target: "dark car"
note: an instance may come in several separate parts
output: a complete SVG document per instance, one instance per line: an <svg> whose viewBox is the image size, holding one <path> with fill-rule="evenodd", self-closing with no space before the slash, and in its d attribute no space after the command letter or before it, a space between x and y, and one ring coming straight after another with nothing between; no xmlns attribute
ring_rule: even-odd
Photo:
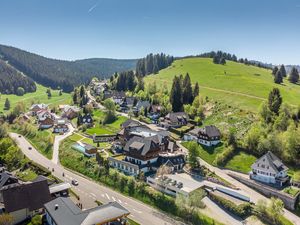
<svg viewBox="0 0 300 225"><path fill-rule="evenodd" d="M32 150L32 147L28 147L29 150Z"/></svg>

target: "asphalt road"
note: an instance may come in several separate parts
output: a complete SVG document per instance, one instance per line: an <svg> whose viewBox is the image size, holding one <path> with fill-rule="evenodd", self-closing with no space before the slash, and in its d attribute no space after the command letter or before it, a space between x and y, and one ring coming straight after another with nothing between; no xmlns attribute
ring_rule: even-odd
<svg viewBox="0 0 300 225"><path fill-rule="evenodd" d="M19 147L22 151L28 158L41 165L51 170L54 169L53 175L59 178L68 182L71 182L72 179L76 179L80 184L72 189L80 196L80 201L83 205L83 208L87 209L96 206L95 199L103 203L107 203L113 201L118 201L122 205L129 210L131 214L129 217L141 224L146 225L169 225L184 224L169 217L157 210L141 202L131 198L124 196L121 194L97 183L80 175L65 169L61 165L57 164L43 156L22 136L19 137L19 134L13 133L9 133L10 137L14 139ZM29 147L33 148L29 151ZM64 177L61 175L64 173Z"/></svg>

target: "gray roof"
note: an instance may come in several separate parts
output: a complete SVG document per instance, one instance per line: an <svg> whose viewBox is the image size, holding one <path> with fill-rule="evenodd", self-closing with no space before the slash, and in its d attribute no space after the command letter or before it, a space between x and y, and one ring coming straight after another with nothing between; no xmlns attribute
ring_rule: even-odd
<svg viewBox="0 0 300 225"><path fill-rule="evenodd" d="M139 155L144 156L148 153L153 149L157 149L157 147L160 142L158 135L154 135L156 136L146 137L141 137L135 136L130 139L126 144L124 148L124 151L131 152L132 150L136 151ZM139 144L142 143L143 145Z"/></svg>
<svg viewBox="0 0 300 225"><path fill-rule="evenodd" d="M136 126L140 126L142 124L140 122L130 119L127 120L121 124L122 129L123 128Z"/></svg>
<svg viewBox="0 0 300 225"><path fill-rule="evenodd" d="M256 161L251 167L253 169L257 169L267 171L274 173L278 173L282 171L284 171L288 169L288 167L284 165L280 159L271 152L269 150L267 153L258 159ZM261 166L264 165L264 167Z"/></svg>
<svg viewBox="0 0 300 225"><path fill-rule="evenodd" d="M188 115L184 112L173 112L168 114L167 114L166 118L170 120L171 122L176 123L177 123L184 120L185 121L187 121L189 119Z"/></svg>
<svg viewBox="0 0 300 225"><path fill-rule="evenodd" d="M212 125L208 126L206 126L202 128L199 129L200 132L208 136L209 137L214 137L221 136L221 134L219 130L216 126Z"/></svg>
<svg viewBox="0 0 300 225"><path fill-rule="evenodd" d="M59 197L45 204L45 208L57 225L84 225L101 224L112 220L120 217L129 215L129 211L116 202L111 202L107 204L103 205L87 210L83 211L74 204L69 198Z"/></svg>
<svg viewBox="0 0 300 225"><path fill-rule="evenodd" d="M43 208L43 206L46 202L50 201L51 198L47 181L43 180L44 181L40 181L27 184L13 186L9 186L5 187L1 190L3 198L3 202L5 207L6 212L10 213L18 210L27 208L31 211L37 210Z"/></svg>
<svg viewBox="0 0 300 225"><path fill-rule="evenodd" d="M136 107L137 110L139 110L143 107L145 109L150 107L151 105L149 101L138 101L135 107Z"/></svg>
<svg viewBox="0 0 300 225"><path fill-rule="evenodd" d="M10 174L6 172L2 172L4 173L0 173L0 189L5 186L10 184L17 183L18 183L18 179Z"/></svg>

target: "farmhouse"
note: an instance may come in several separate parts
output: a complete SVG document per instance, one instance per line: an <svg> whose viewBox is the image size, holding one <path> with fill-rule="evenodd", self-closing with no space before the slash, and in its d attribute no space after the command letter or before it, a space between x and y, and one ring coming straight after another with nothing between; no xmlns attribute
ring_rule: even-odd
<svg viewBox="0 0 300 225"><path fill-rule="evenodd" d="M133 107L133 112L137 114L138 113L140 113L142 109L145 111L149 111L149 110L151 106L151 105L149 101L143 101L139 100L136 105L137 106Z"/></svg>
<svg viewBox="0 0 300 225"><path fill-rule="evenodd" d="M196 141L201 144L208 146L213 146L218 144L219 142L220 144L221 134L218 128L212 125L210 126L206 126L202 128L198 128L198 127L190 131L184 135L183 139L186 141L192 141L192 140Z"/></svg>
<svg viewBox="0 0 300 225"><path fill-rule="evenodd" d="M80 124L85 124L91 126L93 123L93 119L91 115L92 114L87 113L89 114L80 115L78 119L79 119Z"/></svg>
<svg viewBox="0 0 300 225"><path fill-rule="evenodd" d="M79 112L80 112L80 109L77 107L76 106L64 105L64 107L62 109L62 117L71 120L76 117L77 117Z"/></svg>
<svg viewBox="0 0 300 225"><path fill-rule="evenodd" d="M46 110L48 109L48 105L41 103L43 104L34 104L30 107L30 111L31 111L33 116L36 115L37 112L41 110Z"/></svg>
<svg viewBox="0 0 300 225"><path fill-rule="evenodd" d="M252 170L250 173L250 178L264 183L278 186L282 186L288 182L289 182L289 176L287 175L288 167L284 165L280 159L271 152L269 150L267 153L260 158L256 160L256 162L251 166Z"/></svg>
<svg viewBox="0 0 300 225"><path fill-rule="evenodd" d="M39 125L39 129L46 129L50 128L54 125L55 121L53 118L47 117L47 118L41 121L40 121Z"/></svg>
<svg viewBox="0 0 300 225"><path fill-rule="evenodd" d="M161 123L159 124L163 127L168 128L178 128L182 126L187 125L189 119L188 115L184 112L173 112L166 115L165 118L161 119Z"/></svg>
<svg viewBox="0 0 300 225"><path fill-rule="evenodd" d="M42 109L44 110L40 110L36 112L37 118L39 122L40 122L46 119L47 118L55 119L54 115L49 111L47 110Z"/></svg>
<svg viewBox="0 0 300 225"><path fill-rule="evenodd" d="M62 119L58 119L60 120L56 120L55 123L54 127L53 128L53 133L64 133L68 131L68 128L69 130L67 123L66 125L66 120Z"/></svg>

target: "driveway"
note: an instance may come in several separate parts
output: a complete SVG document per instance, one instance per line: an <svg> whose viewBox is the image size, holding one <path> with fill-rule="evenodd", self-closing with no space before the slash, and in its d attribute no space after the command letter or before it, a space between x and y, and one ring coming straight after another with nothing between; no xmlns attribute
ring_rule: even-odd
<svg viewBox="0 0 300 225"><path fill-rule="evenodd" d="M48 159L42 155L22 136L19 138L19 134L13 133L9 133L10 137L14 139L19 147L22 151L28 158L50 170L54 169L53 175L65 181L70 183L72 179L76 179L80 185L73 187L73 189L80 197L80 201L83 205L83 208L87 209L96 206L95 199L103 203L107 203L113 201L117 201L131 212L129 217L141 224L146 225L178 225L184 224L169 217L163 213L139 201L129 197L123 195L89 179L81 175L74 172L70 171ZM31 146L32 150L27 149ZM63 172L65 176L62 176Z"/></svg>
<svg viewBox="0 0 300 225"><path fill-rule="evenodd" d="M66 134L60 135L59 134L55 136L53 147L53 153L52 162L56 164L59 164L59 146L60 142L64 140L66 138L72 135L75 129L74 128L71 124L68 124L68 128L69 128L68 132L64 133Z"/></svg>

